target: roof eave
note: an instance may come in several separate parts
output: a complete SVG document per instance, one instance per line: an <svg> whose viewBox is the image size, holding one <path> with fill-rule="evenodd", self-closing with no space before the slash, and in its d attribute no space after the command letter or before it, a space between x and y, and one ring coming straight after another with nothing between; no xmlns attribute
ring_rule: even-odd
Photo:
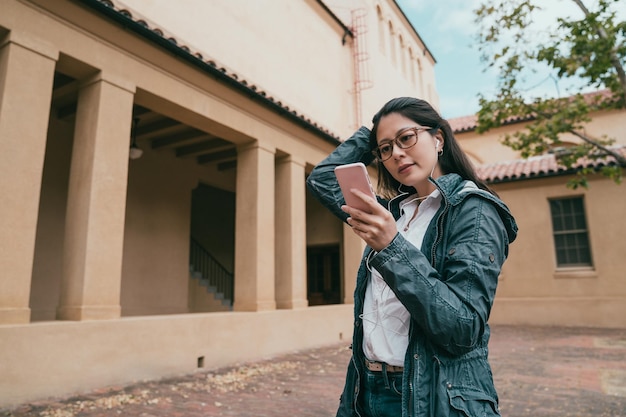
<svg viewBox="0 0 626 417"><path fill-rule="evenodd" d="M616 166L616 163L606 164L590 167L580 167L568 169L561 169L553 171L535 173L528 175L523 175L510 177L491 179L486 179L485 182L490 185L495 184L501 184L532 180L575 175L584 168L594 168L594 173L598 173L603 166ZM623 165L621 169L626 169Z"/></svg>
<svg viewBox="0 0 626 417"><path fill-rule="evenodd" d="M175 43L136 21L131 17L117 10L100 0L79 0L80 2L93 9L133 32L153 42L169 52L195 66L232 88L248 96L255 101L267 107L271 110L319 136L326 141L334 145L338 145L342 142L334 135L314 124L278 102L257 91L253 86L249 86L228 75L225 70L212 65Z"/></svg>

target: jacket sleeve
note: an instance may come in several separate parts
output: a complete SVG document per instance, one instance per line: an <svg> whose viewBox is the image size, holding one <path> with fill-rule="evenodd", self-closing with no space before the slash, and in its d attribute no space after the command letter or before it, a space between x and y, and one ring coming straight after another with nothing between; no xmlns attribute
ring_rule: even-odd
<svg viewBox="0 0 626 417"><path fill-rule="evenodd" d="M308 177L306 182L309 190L314 196L318 200L335 215L345 222L348 217L346 213L341 210L341 206L346 204L335 176L334 169L337 166L357 162L363 162L366 166L370 164L374 158L369 149L369 129L365 127L361 127L348 139L341 144L327 157L316 166Z"/></svg>
<svg viewBox="0 0 626 417"><path fill-rule="evenodd" d="M414 322L429 338L432 343L452 355L460 355L473 350L482 338L495 295L498 278L508 247L508 238L502 221L494 205L481 197L469 197L451 213L443 238L445 253L437 252L444 256L443 262L437 262L440 271L434 268L425 254L398 234L389 246L370 259L370 266L378 270L399 299L408 310Z"/></svg>

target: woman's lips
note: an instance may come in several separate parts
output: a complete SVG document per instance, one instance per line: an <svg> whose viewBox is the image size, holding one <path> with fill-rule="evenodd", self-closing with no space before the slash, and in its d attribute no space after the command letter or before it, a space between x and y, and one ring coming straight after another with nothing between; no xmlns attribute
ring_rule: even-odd
<svg viewBox="0 0 626 417"><path fill-rule="evenodd" d="M404 174L414 165L412 164L404 164L399 167L398 172L400 174Z"/></svg>

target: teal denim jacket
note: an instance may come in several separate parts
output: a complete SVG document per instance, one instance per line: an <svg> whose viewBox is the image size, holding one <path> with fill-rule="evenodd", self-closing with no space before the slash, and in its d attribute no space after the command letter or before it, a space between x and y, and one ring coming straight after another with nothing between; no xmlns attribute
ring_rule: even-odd
<svg viewBox="0 0 626 417"><path fill-rule="evenodd" d="M365 290L370 274L365 262L369 255L369 265L377 270L412 316L408 348L405 356L402 393L402 416L499 416L498 400L488 359L489 327L487 323L495 295L500 270L508 254L508 246L517 236L517 226L511 212L501 200L455 174L448 174L431 180L442 193L442 204L428 227L421 248L415 247L400 234L382 251L374 253L367 247L358 272L354 297L354 330L352 346L353 351L337 415L341 417L360 416L357 398L364 366L362 321L359 317L362 312ZM355 162L372 163L373 157L369 151L369 129L362 127L314 168L307 180L307 187L321 203L344 221L348 217L340 208L344 201L333 171L335 166ZM405 194L388 201L379 199L397 219L400 215L399 204Z"/></svg>

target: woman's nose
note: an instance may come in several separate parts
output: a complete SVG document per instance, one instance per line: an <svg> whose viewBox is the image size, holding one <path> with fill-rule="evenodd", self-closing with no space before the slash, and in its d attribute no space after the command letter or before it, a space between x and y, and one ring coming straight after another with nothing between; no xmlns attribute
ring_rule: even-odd
<svg viewBox="0 0 626 417"><path fill-rule="evenodd" d="M398 144L394 142L392 146L392 156L393 158L397 158L399 156L404 156L405 154L405 149L402 149Z"/></svg>

